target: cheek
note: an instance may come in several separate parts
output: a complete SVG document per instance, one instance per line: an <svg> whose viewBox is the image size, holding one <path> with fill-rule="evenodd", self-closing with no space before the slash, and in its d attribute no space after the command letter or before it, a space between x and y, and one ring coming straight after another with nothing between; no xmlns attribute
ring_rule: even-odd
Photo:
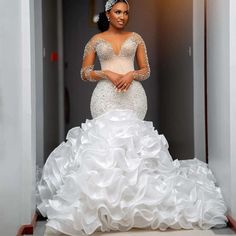
<svg viewBox="0 0 236 236"><path fill-rule="evenodd" d="M124 14L124 19L127 20L129 19L129 15Z"/></svg>
<svg viewBox="0 0 236 236"><path fill-rule="evenodd" d="M116 20L118 18L117 15L113 14L111 15L111 19Z"/></svg>
<svg viewBox="0 0 236 236"><path fill-rule="evenodd" d="M128 23L129 17L127 15L125 18L124 16L124 20L127 24Z"/></svg>

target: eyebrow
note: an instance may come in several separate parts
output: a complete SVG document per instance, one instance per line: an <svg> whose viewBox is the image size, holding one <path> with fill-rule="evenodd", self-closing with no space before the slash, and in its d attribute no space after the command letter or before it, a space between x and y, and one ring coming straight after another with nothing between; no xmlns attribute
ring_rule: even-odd
<svg viewBox="0 0 236 236"><path fill-rule="evenodd" d="M121 11L122 13L122 10L120 9L114 9L114 11ZM128 8L127 10L123 11L125 12L129 12Z"/></svg>

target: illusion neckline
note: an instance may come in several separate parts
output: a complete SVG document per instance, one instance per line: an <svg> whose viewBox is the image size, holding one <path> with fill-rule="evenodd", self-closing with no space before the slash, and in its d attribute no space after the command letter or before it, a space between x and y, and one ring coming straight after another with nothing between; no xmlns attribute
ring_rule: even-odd
<svg viewBox="0 0 236 236"><path fill-rule="evenodd" d="M124 44L132 37L133 37L134 33L133 31L126 39L122 41L120 48L118 52L119 53L116 53L113 46L111 42L105 39L100 37L96 39L99 40L100 40L106 43L111 47L112 51L115 56L120 56L121 54L122 49Z"/></svg>

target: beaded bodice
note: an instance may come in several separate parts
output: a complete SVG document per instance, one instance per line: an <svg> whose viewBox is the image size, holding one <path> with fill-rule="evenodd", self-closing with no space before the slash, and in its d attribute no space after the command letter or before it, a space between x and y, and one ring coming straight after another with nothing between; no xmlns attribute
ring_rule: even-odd
<svg viewBox="0 0 236 236"><path fill-rule="evenodd" d="M129 37L122 43L119 53L117 55L113 48L110 42L107 41L103 39L98 39L96 43L96 49L99 60L101 65L101 69L104 70L110 70L117 73L126 73L130 71L134 70L134 60L136 49L138 44L137 43L134 39L133 35Z"/></svg>
<svg viewBox="0 0 236 236"><path fill-rule="evenodd" d="M100 37L96 37L89 40L85 47L84 54L84 61L88 55L94 53L97 55L101 66L101 70L94 70L94 64L92 64L82 67L81 74L82 79L93 82L98 82L92 94L90 106L92 117L94 118L112 109L130 109L136 111L139 118L144 119L147 109L147 100L145 92L140 81L145 80L150 76L150 70L145 43L139 34L133 32L129 37L125 39L121 45L120 49L117 53L110 42ZM114 86L110 80L106 78L103 72L107 70L121 74L125 74L133 70L134 79L126 92L117 92L114 87ZM137 70L134 69L134 61L139 45L141 45L142 49L143 66ZM97 77L100 77L99 81L93 78L94 72Z"/></svg>
<svg viewBox="0 0 236 236"><path fill-rule="evenodd" d="M135 80L139 80L139 81L147 79L150 75L150 70L147 53L146 46L142 38L138 33L132 32L126 40L124 40L118 52L115 52L111 43L108 41L100 37L95 37L91 38L87 44L86 44L83 57L85 62L86 57L92 53L97 53L101 66L101 70L94 70L94 64L90 64L82 67L81 70L81 79L86 80L93 82L98 81L92 77L92 72L96 72L94 74L102 78L106 78L103 72L105 70L110 70L114 72L123 74L133 70L133 75ZM139 52L141 60L141 68L138 70L134 70L134 59L137 52L138 47L140 48Z"/></svg>

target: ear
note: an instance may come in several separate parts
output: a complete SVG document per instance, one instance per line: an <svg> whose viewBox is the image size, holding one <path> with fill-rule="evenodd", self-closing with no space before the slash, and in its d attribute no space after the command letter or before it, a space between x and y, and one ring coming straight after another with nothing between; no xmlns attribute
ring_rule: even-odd
<svg viewBox="0 0 236 236"><path fill-rule="evenodd" d="M106 15L106 17L109 18L109 12L107 10Z"/></svg>

